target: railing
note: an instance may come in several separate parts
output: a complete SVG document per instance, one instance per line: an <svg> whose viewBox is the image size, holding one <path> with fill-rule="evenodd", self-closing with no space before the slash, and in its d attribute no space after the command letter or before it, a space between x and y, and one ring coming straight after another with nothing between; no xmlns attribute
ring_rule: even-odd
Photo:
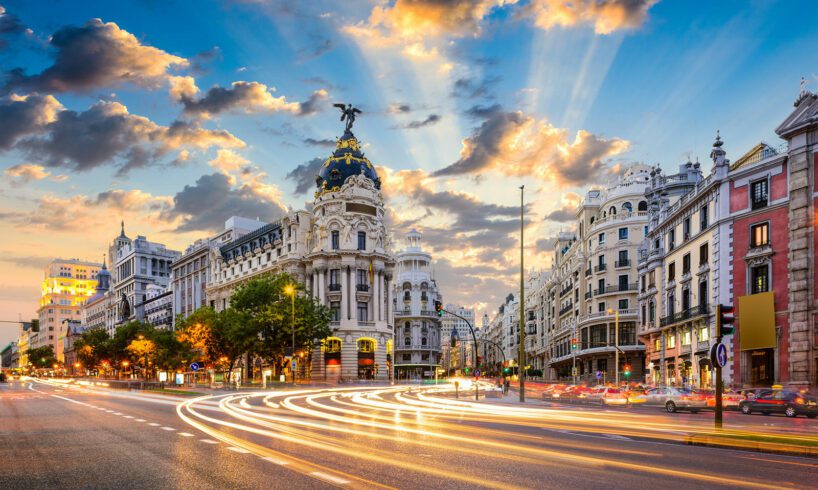
<svg viewBox="0 0 818 490"><path fill-rule="evenodd" d="M592 296L592 290L591 292L590 290L586 292L584 296L586 300L590 299Z"/></svg>
<svg viewBox="0 0 818 490"><path fill-rule="evenodd" d="M605 317L609 316L613 318L614 314L610 313L606 310L606 311L592 313L580 318L580 322L587 320ZM618 309L617 312L620 317L626 316L635 315L639 312L635 309Z"/></svg>
<svg viewBox="0 0 818 490"><path fill-rule="evenodd" d="M603 263L604 264L600 264L594 267L594 271L596 272L605 271L607 268L607 264Z"/></svg>
<svg viewBox="0 0 818 490"><path fill-rule="evenodd" d="M569 293L573 290L573 284L569 284L568 286L560 291L560 297L564 296Z"/></svg>
<svg viewBox="0 0 818 490"><path fill-rule="evenodd" d="M751 208L754 210L763 208L768 206L769 204L769 200L767 196L764 196L763 199L753 199L752 201Z"/></svg>
<svg viewBox="0 0 818 490"><path fill-rule="evenodd" d="M373 321L367 321L359 320L358 323L361 326L375 326L375 322Z"/></svg>
<svg viewBox="0 0 818 490"><path fill-rule="evenodd" d="M335 284L329 284L328 289L329 287L329 291L333 291L333 292L337 291L341 291L341 284L337 283Z"/></svg>
<svg viewBox="0 0 818 490"><path fill-rule="evenodd" d="M569 302L566 306L561 309L559 313L560 316L572 310L573 308L573 303L571 302Z"/></svg>
<svg viewBox="0 0 818 490"><path fill-rule="evenodd" d="M585 270L585 275L586 277L591 275L592 274L592 270L593 269L589 268Z"/></svg>
<svg viewBox="0 0 818 490"><path fill-rule="evenodd" d="M369 290L369 285L365 284L357 284L356 286L356 290L360 292L368 292Z"/></svg>
<svg viewBox="0 0 818 490"><path fill-rule="evenodd" d="M638 287L638 283L629 283L631 284L619 285L609 285L604 288L594 290L594 295L598 295L611 293L618 292L631 291L631 290L635 291Z"/></svg>
<svg viewBox="0 0 818 490"><path fill-rule="evenodd" d="M628 259L623 259L625 260L620 260L615 262L615 267L619 268L622 267L629 267L631 263L632 262Z"/></svg>
<svg viewBox="0 0 818 490"><path fill-rule="evenodd" d="M689 308L685 310L660 318L660 326L663 327L684 321L695 317L709 314L709 306L705 304Z"/></svg>

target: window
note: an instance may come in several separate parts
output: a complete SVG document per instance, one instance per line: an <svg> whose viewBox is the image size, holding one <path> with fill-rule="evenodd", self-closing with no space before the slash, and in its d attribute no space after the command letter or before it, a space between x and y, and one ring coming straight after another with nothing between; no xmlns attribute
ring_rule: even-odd
<svg viewBox="0 0 818 490"><path fill-rule="evenodd" d="M427 353L423 353L421 357L421 360L424 361L428 361L429 359L429 354Z"/></svg>
<svg viewBox="0 0 818 490"><path fill-rule="evenodd" d="M367 277L367 272L369 272L365 269L357 269L357 284L360 285L366 285L368 284Z"/></svg>
<svg viewBox="0 0 818 490"><path fill-rule="evenodd" d="M671 262L668 267L668 281L672 281L675 280L675 262Z"/></svg>
<svg viewBox="0 0 818 490"><path fill-rule="evenodd" d="M598 280L598 293L596 294L604 294L605 292L605 280L604 278Z"/></svg>
<svg viewBox="0 0 818 490"><path fill-rule="evenodd" d="M709 340L709 330L708 326L701 326L703 327L699 327L698 334L698 341L700 342L704 342Z"/></svg>
<svg viewBox="0 0 818 490"><path fill-rule="evenodd" d="M750 272L751 281L750 288L750 294L760 293L769 291L769 264L765 264L760 266L751 267Z"/></svg>
<svg viewBox="0 0 818 490"><path fill-rule="evenodd" d="M357 237L358 235L358 250L366 250L366 232L362 231L359 231Z"/></svg>
<svg viewBox="0 0 818 490"><path fill-rule="evenodd" d="M630 213L632 212L632 204L629 202L625 202L622 206L623 211Z"/></svg>
<svg viewBox="0 0 818 490"><path fill-rule="evenodd" d="M628 238L628 228L619 228L618 232L619 240L627 240Z"/></svg>
<svg viewBox="0 0 818 490"><path fill-rule="evenodd" d="M668 250L673 250L675 247L675 229L673 229L668 232Z"/></svg>
<svg viewBox="0 0 818 490"><path fill-rule="evenodd" d="M339 276L340 270L338 269L330 269L330 286L339 286Z"/></svg>
<svg viewBox="0 0 818 490"><path fill-rule="evenodd" d="M598 238L598 243L600 244L604 244L605 242L605 233L599 233Z"/></svg>
<svg viewBox="0 0 818 490"><path fill-rule="evenodd" d="M330 304L331 316L331 321L337 322L340 321L340 302L331 302Z"/></svg>
<svg viewBox="0 0 818 490"><path fill-rule="evenodd" d="M618 290L621 291L627 291L628 289L628 282L629 276L627 275L621 275L619 276L618 277Z"/></svg>
<svg viewBox="0 0 818 490"><path fill-rule="evenodd" d="M404 346L411 346L411 338L409 337L405 337L404 340Z"/></svg>
<svg viewBox="0 0 818 490"><path fill-rule="evenodd" d="M618 309L621 310L627 310L628 308L628 299L620 299L618 303Z"/></svg>
<svg viewBox="0 0 818 490"><path fill-rule="evenodd" d="M691 222L689 217L688 217L684 219L683 224L683 240L687 240L690 238L691 234Z"/></svg>
<svg viewBox="0 0 818 490"><path fill-rule="evenodd" d="M751 209L757 209L768 206L768 181L765 179L751 183L750 193L751 201Z"/></svg>
<svg viewBox="0 0 818 490"><path fill-rule="evenodd" d="M700 309L706 309L708 302L708 284L706 280L704 280L699 283L699 289L698 300Z"/></svg>
<svg viewBox="0 0 818 490"><path fill-rule="evenodd" d="M683 332L682 331L681 340L681 344L686 346L691 345L692 341L692 334L691 330L687 329Z"/></svg>
<svg viewBox="0 0 818 490"><path fill-rule="evenodd" d="M708 243L705 243L700 246L699 257L699 265L702 266L706 265L708 261L709 257L709 248Z"/></svg>
<svg viewBox="0 0 818 490"><path fill-rule="evenodd" d="M688 274L690 273L691 265L691 255L690 253L683 255L683 272L682 270L683 275Z"/></svg>
<svg viewBox="0 0 818 490"><path fill-rule="evenodd" d="M649 225L645 225L644 228L644 236L647 237L649 231L648 226Z"/></svg>
<svg viewBox="0 0 818 490"><path fill-rule="evenodd" d="M368 320L368 311L367 303L365 302L358 302L358 321L365 322L369 321Z"/></svg>
<svg viewBox="0 0 818 490"><path fill-rule="evenodd" d="M751 226L751 248L759 247L769 245L769 223L764 223L758 224Z"/></svg>
<svg viewBox="0 0 818 490"><path fill-rule="evenodd" d="M405 361L411 361L411 354L403 354L402 356L402 360Z"/></svg>
<svg viewBox="0 0 818 490"><path fill-rule="evenodd" d="M675 348L676 341L675 334L667 334L666 340L666 344L668 349L672 349Z"/></svg>
<svg viewBox="0 0 818 490"><path fill-rule="evenodd" d="M661 339L657 337L654 341L654 351L661 351Z"/></svg>
<svg viewBox="0 0 818 490"><path fill-rule="evenodd" d="M655 304L653 300L652 299L649 303L649 310L648 317L651 322L655 321Z"/></svg>
<svg viewBox="0 0 818 490"><path fill-rule="evenodd" d="M340 248L340 232L337 230L333 230L331 233L331 249L336 250Z"/></svg>
<svg viewBox="0 0 818 490"><path fill-rule="evenodd" d="M598 303L598 312L602 313L605 312L606 312L606 304L605 302L602 302Z"/></svg>
<svg viewBox="0 0 818 490"><path fill-rule="evenodd" d="M707 203L701 207L699 216L700 222L700 230L703 231L708 227L709 223L708 208Z"/></svg>
<svg viewBox="0 0 818 490"><path fill-rule="evenodd" d="M427 337L422 337L421 340L421 344L422 346L426 346L428 343Z"/></svg>

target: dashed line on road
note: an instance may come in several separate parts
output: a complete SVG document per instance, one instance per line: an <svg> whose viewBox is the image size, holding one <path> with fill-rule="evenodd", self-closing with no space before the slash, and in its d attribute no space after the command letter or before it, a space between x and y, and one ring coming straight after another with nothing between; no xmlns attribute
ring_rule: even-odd
<svg viewBox="0 0 818 490"><path fill-rule="evenodd" d="M229 446L227 449L231 451L232 451L244 454L250 453L250 451L246 449L239 447L233 446Z"/></svg>
<svg viewBox="0 0 818 490"><path fill-rule="evenodd" d="M192 437L195 435L190 433L184 432L178 432L177 434L180 436L188 437Z"/></svg>
<svg viewBox="0 0 818 490"><path fill-rule="evenodd" d="M200 439L200 443L201 442L208 444L219 444L219 442L215 440L209 439Z"/></svg>
<svg viewBox="0 0 818 490"><path fill-rule="evenodd" d="M134 417L129 415L124 415L123 418L130 419L134 419Z"/></svg>
<svg viewBox="0 0 818 490"><path fill-rule="evenodd" d="M119 416L124 415L120 412L113 412L114 415L118 415Z"/></svg>
<svg viewBox="0 0 818 490"><path fill-rule="evenodd" d="M281 466L289 464L288 462L272 457L263 457L262 459L264 460Z"/></svg>
<svg viewBox="0 0 818 490"><path fill-rule="evenodd" d="M314 477L331 483L338 484L342 485L350 483L350 481L345 479L324 473L320 472L313 472L309 474Z"/></svg>
<svg viewBox="0 0 818 490"><path fill-rule="evenodd" d="M148 423L149 427L150 426L156 427L162 425L158 423Z"/></svg>
<svg viewBox="0 0 818 490"><path fill-rule="evenodd" d="M140 422L147 422L145 421L147 420L143 419L139 418L141 419L136 419L133 421Z"/></svg>
<svg viewBox="0 0 818 490"><path fill-rule="evenodd" d="M170 427L164 426L160 428L163 430L170 431L174 431L177 429Z"/></svg>

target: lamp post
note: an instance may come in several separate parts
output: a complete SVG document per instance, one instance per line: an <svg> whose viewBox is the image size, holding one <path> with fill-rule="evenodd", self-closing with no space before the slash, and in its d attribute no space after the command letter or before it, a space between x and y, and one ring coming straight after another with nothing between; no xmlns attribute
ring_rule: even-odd
<svg viewBox="0 0 818 490"><path fill-rule="evenodd" d="M525 402L525 371L524 367L526 364L524 343L525 341L525 320L524 275L524 185L520 186L521 196L520 223L520 229L521 233L520 242L520 300L519 312L520 318L519 367L519 390L520 388L519 398L520 402Z"/></svg>
<svg viewBox="0 0 818 490"><path fill-rule="evenodd" d="M291 297L291 320L292 342L292 361L296 360L295 359L295 336L294 313L294 307L295 287L291 284L289 284L284 287L284 293ZM296 384L296 372L291 363L291 367L293 372L293 383Z"/></svg>
<svg viewBox="0 0 818 490"><path fill-rule="evenodd" d="M610 314L614 314L615 326L615 340L614 344L615 350L615 381L617 388L619 385L619 358L618 335L619 320L618 315L618 309L613 309L611 308L606 311Z"/></svg>

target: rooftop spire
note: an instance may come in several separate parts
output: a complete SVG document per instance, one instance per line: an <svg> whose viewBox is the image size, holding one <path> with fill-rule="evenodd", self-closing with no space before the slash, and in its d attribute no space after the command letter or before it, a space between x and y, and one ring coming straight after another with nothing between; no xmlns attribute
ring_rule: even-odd
<svg viewBox="0 0 818 490"><path fill-rule="evenodd" d="M124 220L122 220L121 223L121 232L120 237L126 237L124 230Z"/></svg>
<svg viewBox="0 0 818 490"><path fill-rule="evenodd" d="M106 269L107 271L106 258L106 254L103 254L103 262L102 269Z"/></svg>

